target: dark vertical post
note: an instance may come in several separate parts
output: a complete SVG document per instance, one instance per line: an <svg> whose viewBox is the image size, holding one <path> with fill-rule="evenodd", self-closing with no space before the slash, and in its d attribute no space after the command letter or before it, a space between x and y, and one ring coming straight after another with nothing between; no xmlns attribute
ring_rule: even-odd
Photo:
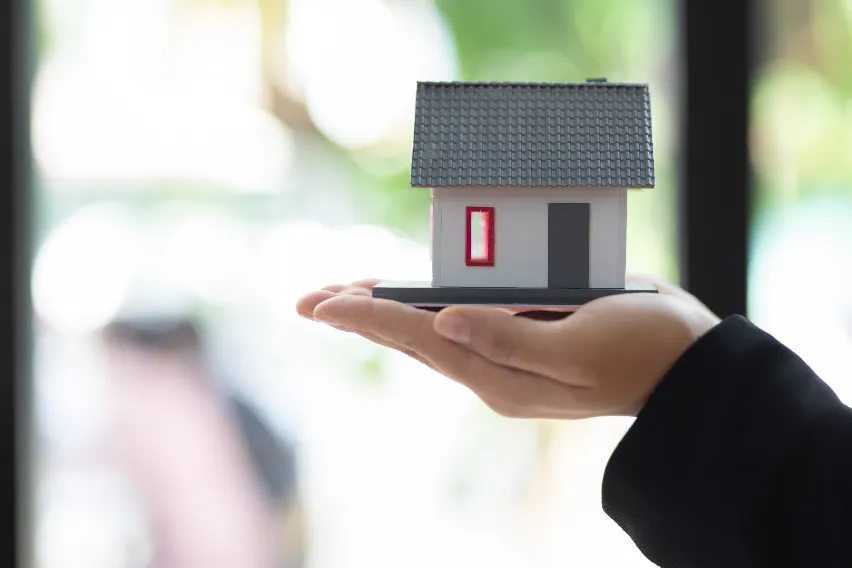
<svg viewBox="0 0 852 568"><path fill-rule="evenodd" d="M750 85L755 62L753 46L753 21L757 0L742 0L733 3L681 0L682 33L681 40L684 68L682 112L680 208L681 283L719 315L746 314L748 250L752 173L748 142L749 128Z"/></svg>
<svg viewBox="0 0 852 568"><path fill-rule="evenodd" d="M30 325L31 317L29 288L31 196L30 123L30 76L32 71L30 41L32 36L31 3L25 0L6 0L0 3L0 389L0 421L2 436L0 463L4 473L0 488L0 510L4 517L11 517L15 531L7 531L0 547L0 566L31 565L28 513L29 447L28 441L30 424Z"/></svg>

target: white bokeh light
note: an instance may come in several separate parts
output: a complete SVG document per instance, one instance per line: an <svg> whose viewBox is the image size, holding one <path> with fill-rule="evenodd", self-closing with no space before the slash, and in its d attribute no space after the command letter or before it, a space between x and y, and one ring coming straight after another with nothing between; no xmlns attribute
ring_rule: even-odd
<svg viewBox="0 0 852 568"><path fill-rule="evenodd" d="M138 498L124 480L113 472L105 469L95 470L90 469L80 471L68 470L55 472L39 487L39 501L43 503L35 531L35 550L38 566L45 568L140 568L149 565L152 556L151 535Z"/></svg>
<svg viewBox="0 0 852 568"><path fill-rule="evenodd" d="M291 132L275 118L261 110L215 94L200 96L162 89L122 89L104 84L104 77L96 75L82 81L74 68L57 65L41 70L34 97L33 138L35 157L46 178L65 187L108 185L113 188L117 181L129 187L178 182L240 192L277 192L286 188L295 149Z"/></svg>
<svg viewBox="0 0 852 568"><path fill-rule="evenodd" d="M108 377L101 372L101 360L95 344L82 336L68 342L68 337L47 334L38 341L34 362L35 376L33 387L33 395L36 412L36 428L43 440L45 448L57 459L71 457L90 450L108 424L109 392Z"/></svg>
<svg viewBox="0 0 852 568"><path fill-rule="evenodd" d="M848 221L852 212L852 204L832 201L824 201L810 204L801 204L790 210L772 217L759 226L750 277L749 304L750 319L776 337L800 355L838 394L846 403L852 403L852 382L849 378L852 367L852 339L846 318L852 317L852 264L849 252L852 248L852 233Z"/></svg>
<svg viewBox="0 0 852 568"><path fill-rule="evenodd" d="M299 297L322 286L337 282L342 283L368 278L386 278L390 280L431 280L431 274L428 247L400 238L387 229L376 226L352 226L332 228L308 221L300 221L281 225L271 230L265 237L258 250L254 280L257 286L258 299L261 303L272 307L276 313L289 316L294 315L295 303Z"/></svg>
<svg viewBox="0 0 852 568"><path fill-rule="evenodd" d="M342 145L355 148L374 144L387 139L404 120L409 119L413 112L416 80L453 79L457 73L453 41L434 7L427 3L394 12L383 0L296 0L290 3L287 50L291 75L299 83L297 90L303 92L312 119L325 134Z"/></svg>
<svg viewBox="0 0 852 568"><path fill-rule="evenodd" d="M197 213L189 214L168 231L167 244L160 256L161 270L172 275L177 288L189 291L209 303L219 305L240 300L246 274L246 268L251 258L252 244L248 229L231 217L222 213Z"/></svg>
<svg viewBox="0 0 852 568"><path fill-rule="evenodd" d="M32 274L32 292L35 311L50 325L63 333L86 333L97 329L109 322L119 310L137 269L138 249L130 230L131 220L120 207L109 204L98 204L83 208L62 224L48 237L37 253Z"/></svg>

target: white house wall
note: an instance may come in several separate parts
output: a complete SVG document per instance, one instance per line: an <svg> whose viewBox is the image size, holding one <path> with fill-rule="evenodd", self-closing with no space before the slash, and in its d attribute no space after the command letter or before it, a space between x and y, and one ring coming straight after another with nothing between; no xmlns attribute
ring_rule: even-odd
<svg viewBox="0 0 852 568"><path fill-rule="evenodd" d="M626 259L626 206L627 190L622 188L435 188L434 193L433 286L548 287L548 203L590 203L590 288L624 287ZM469 206L495 207L495 263L493 267L465 266L466 210Z"/></svg>
<svg viewBox="0 0 852 568"><path fill-rule="evenodd" d="M430 253L432 265L432 286L437 286L439 285L442 262L441 240L442 228L441 222L442 218L441 209L441 201L435 198L436 191L432 188L431 193L431 205L432 209L431 213L430 246Z"/></svg>

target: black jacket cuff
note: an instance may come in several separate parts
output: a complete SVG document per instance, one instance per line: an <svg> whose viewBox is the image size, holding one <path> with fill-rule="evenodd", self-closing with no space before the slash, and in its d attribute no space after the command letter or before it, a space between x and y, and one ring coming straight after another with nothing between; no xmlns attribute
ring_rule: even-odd
<svg viewBox="0 0 852 568"><path fill-rule="evenodd" d="M603 506L606 513L629 534L641 551L652 561L662 566L739 566L741 560L761 554L763 517L778 490L773 481L795 448L805 443L811 426L840 405L836 396L802 361L779 342L738 315L724 320L700 339L678 360L656 389L610 459L603 480ZM713 563L697 562L698 558L713 559Z"/></svg>

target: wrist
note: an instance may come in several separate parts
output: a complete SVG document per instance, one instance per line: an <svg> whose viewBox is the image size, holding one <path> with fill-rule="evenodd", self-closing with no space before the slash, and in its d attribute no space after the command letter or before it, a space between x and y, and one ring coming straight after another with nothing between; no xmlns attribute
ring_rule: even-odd
<svg viewBox="0 0 852 568"><path fill-rule="evenodd" d="M627 416L636 417L641 412L659 385L671 371L677 363L702 337L708 333L720 323L721 319L707 309L684 303L680 301L674 301L675 308L671 313L669 330L667 334L665 354L652 366L651 378L648 382L648 387L642 395L629 406Z"/></svg>

